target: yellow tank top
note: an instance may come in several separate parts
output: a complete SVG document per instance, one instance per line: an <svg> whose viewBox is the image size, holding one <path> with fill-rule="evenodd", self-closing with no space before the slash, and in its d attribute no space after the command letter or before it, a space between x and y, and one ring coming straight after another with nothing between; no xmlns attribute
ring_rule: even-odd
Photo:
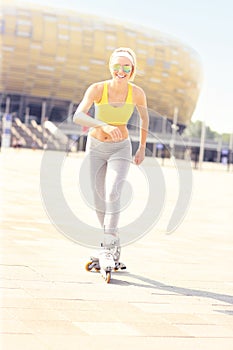
<svg viewBox="0 0 233 350"><path fill-rule="evenodd" d="M133 103L132 93L132 89L133 89L131 84L128 84L128 92L126 100L124 104L118 107L112 106L112 105L108 103L108 84L107 80L104 84L103 92L101 100L99 103L95 103L95 118L104 122L108 124L117 125L123 125L127 124L134 110L135 105Z"/></svg>

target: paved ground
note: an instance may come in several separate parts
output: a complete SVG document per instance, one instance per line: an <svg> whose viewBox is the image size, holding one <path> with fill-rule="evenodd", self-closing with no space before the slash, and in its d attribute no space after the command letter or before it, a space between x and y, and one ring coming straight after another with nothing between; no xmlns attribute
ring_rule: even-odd
<svg viewBox="0 0 233 350"><path fill-rule="evenodd" d="M193 170L194 184L191 204L183 222L173 234L165 235L166 225L177 196L177 172L169 163L163 167L167 190L167 199L163 214L157 224L146 236L123 249L122 259L127 265L127 271L114 273L110 284L106 284L98 272L86 272L84 268L90 253L90 249L75 243L61 235L51 223L46 214L41 201L39 186L39 176L42 152L29 150L9 150L0 154L1 164L1 183L3 198L1 230L1 283L0 288L2 296L1 309L1 342L3 350L74 350L118 349L203 350L232 350L233 346L233 208L232 204L233 192L233 173L225 171L222 165L212 169L209 164L201 170ZM72 192L73 180L69 178L75 166L81 162L82 155L72 156L67 159L64 180L65 194L75 208L75 196ZM141 201L145 194L138 183ZM82 214L83 219L95 220L85 216L85 209Z"/></svg>

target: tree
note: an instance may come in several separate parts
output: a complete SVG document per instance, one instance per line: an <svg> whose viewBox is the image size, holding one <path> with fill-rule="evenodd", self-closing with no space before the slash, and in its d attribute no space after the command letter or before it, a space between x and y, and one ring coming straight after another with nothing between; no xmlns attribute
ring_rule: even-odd
<svg viewBox="0 0 233 350"><path fill-rule="evenodd" d="M185 130L183 134L185 136L195 138L200 138L201 136L202 128L202 124L203 122L199 120L198 120L194 122L191 122L187 128ZM206 139L218 140L221 135L215 131L214 131L208 126L206 126ZM224 136L224 141L228 140L229 142L229 134L223 134Z"/></svg>

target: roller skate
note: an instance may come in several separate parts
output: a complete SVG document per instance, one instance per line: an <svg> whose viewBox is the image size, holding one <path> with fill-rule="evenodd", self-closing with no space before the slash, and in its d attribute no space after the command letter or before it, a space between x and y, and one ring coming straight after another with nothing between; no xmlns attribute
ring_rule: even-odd
<svg viewBox="0 0 233 350"><path fill-rule="evenodd" d="M116 271L120 269L125 271L126 267L125 264L119 261L121 250L119 239L118 237L111 235L106 234L104 239L105 243L101 244L102 248L100 252L95 256L91 256L89 261L86 265L85 267L87 271L95 270L101 272L102 275L107 283L109 283L111 278L111 271Z"/></svg>
<svg viewBox="0 0 233 350"><path fill-rule="evenodd" d="M95 270L101 273L106 282L109 283L111 278L111 272L116 266L113 255L111 252L111 250L107 248L104 248L99 252L98 257L92 256L91 257L90 261L87 263L85 267L87 271Z"/></svg>
<svg viewBox="0 0 233 350"><path fill-rule="evenodd" d="M100 271L102 275L102 276L107 283L109 283L111 278L111 272L115 267L115 263L114 258L109 248L104 248L102 252L99 255L99 259Z"/></svg>

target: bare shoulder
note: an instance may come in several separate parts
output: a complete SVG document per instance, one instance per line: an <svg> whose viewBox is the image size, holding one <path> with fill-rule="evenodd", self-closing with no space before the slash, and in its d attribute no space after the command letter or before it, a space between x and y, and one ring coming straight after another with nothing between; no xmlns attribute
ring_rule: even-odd
<svg viewBox="0 0 233 350"><path fill-rule="evenodd" d="M97 102L97 101L101 100L101 99L103 92L104 85L105 81L100 81L102 82L97 82L90 85L87 90L88 94L92 95L93 99L93 101Z"/></svg>
<svg viewBox="0 0 233 350"><path fill-rule="evenodd" d="M137 85L131 83L131 84L133 88L133 97L135 104L137 104L141 105L146 103L146 95L143 89Z"/></svg>

